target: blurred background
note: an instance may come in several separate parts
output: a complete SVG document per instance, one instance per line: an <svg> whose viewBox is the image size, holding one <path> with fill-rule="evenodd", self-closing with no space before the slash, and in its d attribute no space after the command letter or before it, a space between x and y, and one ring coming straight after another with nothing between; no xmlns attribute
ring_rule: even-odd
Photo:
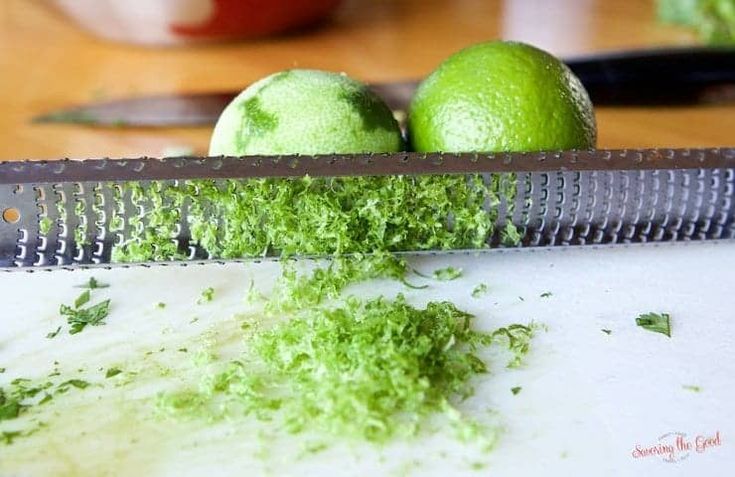
<svg viewBox="0 0 735 477"><path fill-rule="evenodd" d="M65 0L1 0L0 11L0 159L160 156L174 150L206 154L211 127L132 128L125 125L105 129L91 125L33 124L32 117L67 106L143 95L238 90L274 71L295 67L341 71L366 82L421 79L450 54L473 43L499 38L529 42L565 59L609 51L668 46L684 46L723 41L721 24L689 25L686 9L698 1L610 0ZM735 102L703 105L670 107L597 107L600 148L720 146L735 144ZM714 5L735 21L735 1L703 2Z"/></svg>

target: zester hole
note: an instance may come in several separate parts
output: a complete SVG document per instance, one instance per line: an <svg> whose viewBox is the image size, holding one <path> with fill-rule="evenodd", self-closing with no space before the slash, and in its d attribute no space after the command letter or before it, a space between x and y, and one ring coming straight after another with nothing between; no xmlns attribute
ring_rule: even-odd
<svg viewBox="0 0 735 477"><path fill-rule="evenodd" d="M13 207L9 207L4 209L2 213L2 218L5 222L10 224L17 223L20 219L21 215L18 209Z"/></svg>

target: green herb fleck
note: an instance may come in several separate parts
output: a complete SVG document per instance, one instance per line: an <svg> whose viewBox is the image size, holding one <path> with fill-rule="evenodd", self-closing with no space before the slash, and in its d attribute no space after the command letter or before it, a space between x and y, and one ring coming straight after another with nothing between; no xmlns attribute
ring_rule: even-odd
<svg viewBox="0 0 735 477"><path fill-rule="evenodd" d="M433 271L433 277L438 280L443 281L450 281L461 277L463 272L461 268L449 267L440 269Z"/></svg>
<svg viewBox="0 0 735 477"><path fill-rule="evenodd" d="M474 298L478 298L482 295L488 292L488 288L487 284L481 283L474 287L472 291L471 296Z"/></svg>
<svg viewBox="0 0 735 477"><path fill-rule="evenodd" d="M85 290L75 301L74 304L74 308L79 308L85 304L90 301L91 296L89 290Z"/></svg>
<svg viewBox="0 0 735 477"><path fill-rule="evenodd" d="M198 304L202 304L206 302L210 302L213 300L214 296L214 288L210 287L208 287L201 292L201 296L200 297L197 301Z"/></svg>
<svg viewBox="0 0 735 477"><path fill-rule="evenodd" d="M612 332L612 330L608 329L601 329L602 332L608 335L610 335Z"/></svg>
<svg viewBox="0 0 735 477"><path fill-rule="evenodd" d="M159 301L156 305L156 307L160 309L164 309L166 307L166 303L160 302Z"/></svg>
<svg viewBox="0 0 735 477"><path fill-rule="evenodd" d="M92 289L105 288L109 287L109 285L98 282L95 277L90 277L88 281L85 283L76 287L81 288L86 288L92 290Z"/></svg>
<svg viewBox="0 0 735 477"><path fill-rule="evenodd" d="M108 368L105 374L105 378L110 378L118 375L122 373L122 372L123 371L118 368L112 367L114 368Z"/></svg>
<svg viewBox="0 0 735 477"><path fill-rule="evenodd" d="M178 352L182 352L184 353L188 352L188 349L186 347L182 347L177 350Z"/></svg>
<svg viewBox="0 0 735 477"><path fill-rule="evenodd" d="M46 338L48 339L52 339L56 337L59 333L61 331L61 327L60 325L57 329L51 332L47 333Z"/></svg>
<svg viewBox="0 0 735 477"><path fill-rule="evenodd" d="M20 401L17 396L7 396L4 390L0 387L0 421L5 420L17 418L20 413L23 406L21 405Z"/></svg>
<svg viewBox="0 0 735 477"><path fill-rule="evenodd" d="M71 379L57 385L57 392L65 392L67 388L71 386L78 389L83 389L87 388L90 384L89 382L79 379Z"/></svg>
<svg viewBox="0 0 735 477"><path fill-rule="evenodd" d="M483 462L473 462L470 466L472 470L477 471L479 471L485 469L487 466L487 464Z"/></svg>
<svg viewBox="0 0 735 477"><path fill-rule="evenodd" d="M682 388L686 390L698 393L702 391L702 389L700 386L694 385L682 385Z"/></svg>
<svg viewBox="0 0 735 477"><path fill-rule="evenodd" d="M552 296L552 293L550 292L545 292L540 295L541 298L547 298Z"/></svg>
<svg viewBox="0 0 735 477"><path fill-rule="evenodd" d="M513 395L517 395L522 389L522 387L518 386L510 388Z"/></svg>
<svg viewBox="0 0 735 477"><path fill-rule="evenodd" d="M22 431L3 431L0 435L0 441L4 444L9 445L13 443L15 439L23 435Z"/></svg>
<svg viewBox="0 0 735 477"><path fill-rule="evenodd" d="M670 316L664 312L660 314L651 312L652 313L643 314L636 318L636 324L641 327L649 331L663 334L671 338Z"/></svg>
<svg viewBox="0 0 735 477"><path fill-rule="evenodd" d="M5 367L0 367L0 374L5 373L6 369Z"/></svg>
<svg viewBox="0 0 735 477"><path fill-rule="evenodd" d="M519 301L524 302L525 300L522 296L518 296Z"/></svg>

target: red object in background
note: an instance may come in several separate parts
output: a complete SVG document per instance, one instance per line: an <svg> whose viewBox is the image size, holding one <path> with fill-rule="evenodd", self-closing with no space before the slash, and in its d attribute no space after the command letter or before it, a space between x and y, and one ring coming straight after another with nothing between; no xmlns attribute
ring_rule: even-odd
<svg viewBox="0 0 735 477"><path fill-rule="evenodd" d="M101 37L117 41L150 45L175 45L195 42L252 38L275 34L312 24L326 16L339 4L341 0L124 0L52 0L53 4L84 28Z"/></svg>
<svg viewBox="0 0 735 477"><path fill-rule="evenodd" d="M177 35L192 37L219 38L237 38L265 36L312 24L326 16L330 12L339 4L341 0L209 0L214 4L211 16L204 22L197 24L171 24L171 31Z"/></svg>

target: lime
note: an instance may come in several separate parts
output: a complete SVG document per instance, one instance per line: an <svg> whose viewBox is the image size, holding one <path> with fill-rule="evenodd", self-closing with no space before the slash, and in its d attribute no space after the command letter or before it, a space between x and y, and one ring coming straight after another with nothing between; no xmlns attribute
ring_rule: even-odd
<svg viewBox="0 0 735 477"><path fill-rule="evenodd" d="M313 70L288 70L271 75L253 84L236 97L223 111L215 126L210 145L209 155L234 155L321 154L375 152L395 152L403 149L403 141L399 126L386 104L363 84L340 74Z"/></svg>
<svg viewBox="0 0 735 477"><path fill-rule="evenodd" d="M489 42L475 45L456 53L443 62L419 87L411 103L408 122L412 147L417 151L471 152L525 151L594 148L596 140L596 127L592 104L582 84L566 65L550 54L526 44L511 42Z"/></svg>

